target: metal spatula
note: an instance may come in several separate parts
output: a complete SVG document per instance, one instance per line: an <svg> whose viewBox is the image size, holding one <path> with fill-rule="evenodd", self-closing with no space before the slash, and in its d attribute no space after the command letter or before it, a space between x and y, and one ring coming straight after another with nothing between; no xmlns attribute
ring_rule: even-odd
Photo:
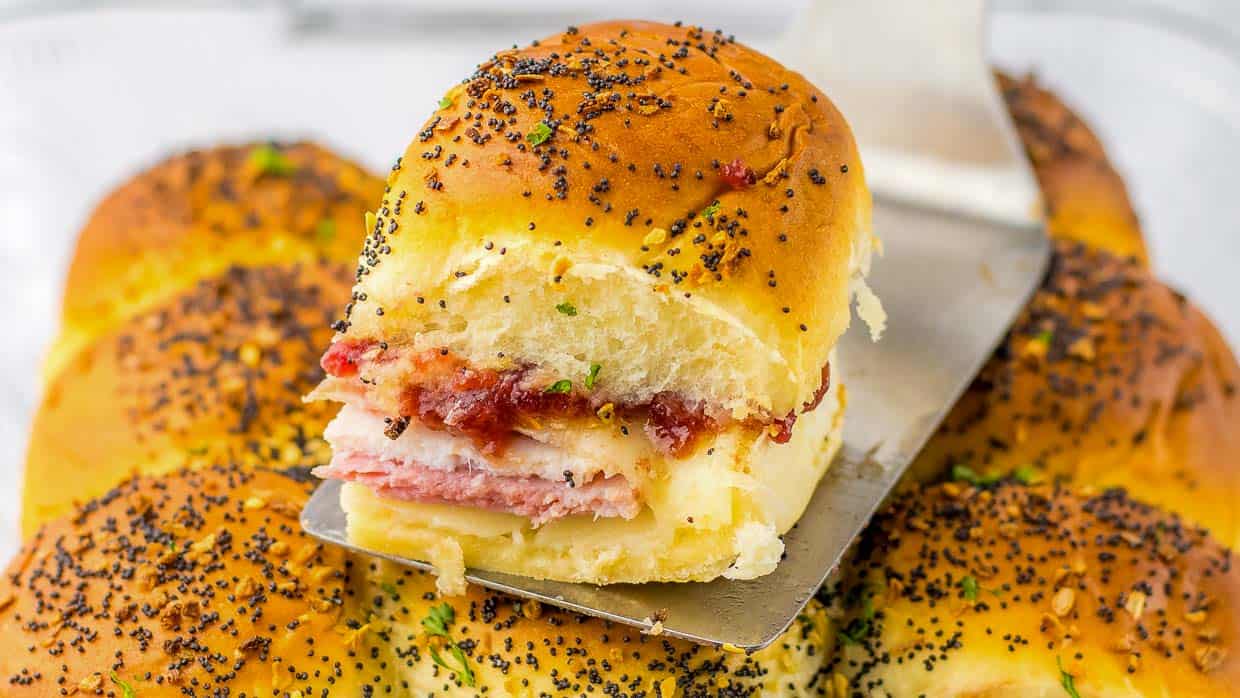
<svg viewBox="0 0 1240 698"><path fill-rule="evenodd" d="M818 488L802 519L784 538L787 556L774 573L751 581L600 586L540 581L474 569L466 577L473 583L647 629L659 617L666 635L749 650L764 647L778 637L819 587L948 410L985 361L1041 278L1050 248L1036 219L1038 193L984 59L985 0L818 0L785 43L780 57L824 88L854 126L875 198L874 226L887 248L869 280L889 313L889 329L880 343L872 344L861 327L848 332L840 347L840 363L849 398L844 450ZM349 547L337 481L323 484L306 507L301 521L310 534ZM428 569L421 561L395 559L400 563Z"/></svg>

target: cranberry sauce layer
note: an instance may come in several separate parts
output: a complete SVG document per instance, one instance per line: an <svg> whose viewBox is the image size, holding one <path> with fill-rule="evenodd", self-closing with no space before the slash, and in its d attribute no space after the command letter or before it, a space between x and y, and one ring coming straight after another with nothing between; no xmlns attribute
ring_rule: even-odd
<svg viewBox="0 0 1240 698"><path fill-rule="evenodd" d="M791 438L793 426L797 418L797 411L792 411L783 417L772 420L768 430L768 433L774 442L781 444L787 443ZM819 406L829 389L830 385L830 364L824 364L821 370L821 382L814 395L810 401L803 404L801 414L811 412Z"/></svg>
<svg viewBox="0 0 1240 698"><path fill-rule="evenodd" d="M689 400L674 392L659 392L646 403L606 403L590 394L590 389L568 380L540 381L534 367L528 366L502 370L476 369L445 349L416 352L374 341L344 340L335 342L321 359L321 367L333 378L359 377L364 383L366 367L408 363L400 398L400 415L390 420L386 434L395 439L412 418L433 429L441 429L473 439L486 454L501 451L522 424L546 419L591 417L618 418L623 423L643 424L646 435L663 453L678 458L691 454L700 437L726 426L728 418L698 401ZM782 418L748 419L752 423L769 426L769 434L778 444L789 441L796 418L795 410ZM802 413L818 407L829 386L829 365L823 365L822 382L813 400L803 406Z"/></svg>

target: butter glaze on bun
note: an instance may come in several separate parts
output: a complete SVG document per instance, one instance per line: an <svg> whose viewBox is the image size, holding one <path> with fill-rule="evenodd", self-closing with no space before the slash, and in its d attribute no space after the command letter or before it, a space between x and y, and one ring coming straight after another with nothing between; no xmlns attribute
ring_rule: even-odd
<svg viewBox="0 0 1240 698"><path fill-rule="evenodd" d="M433 576L385 564L316 541L301 530L297 518L312 485L306 480L268 471L214 466L128 480L72 515L41 528L9 565L0 585L0 694L18 696L207 697L352 698L360 696L754 696L804 696L823 686L818 667L830 644L829 619L814 601L775 644L752 655L658 636L475 588L460 598L439 598Z"/></svg>
<svg viewBox="0 0 1240 698"><path fill-rule="evenodd" d="M382 190L382 182L349 160L318 145L307 143L254 143L193 150L167 158L137 175L101 200L80 233L67 274L63 299L61 337L52 344L43 372L50 381L92 338L166 297L167 293L184 289L233 265L254 266L316 261L325 258L351 264L363 235L363 214Z"/></svg>
<svg viewBox="0 0 1240 698"><path fill-rule="evenodd" d="M1016 128L1034 168L1046 208L1048 234L1057 239L1081 242L1095 249L1106 250L1123 259L1131 258L1143 266L1148 265L1148 251L1141 232L1138 217L1130 202L1123 179L1111 163L1100 140L1083 120L1050 91L1040 86L1031 74L1018 78L998 73L998 82Z"/></svg>
<svg viewBox="0 0 1240 698"><path fill-rule="evenodd" d="M1059 242L1048 277L1017 320L1008 337L955 406L913 467L922 479L941 476L963 467L983 478L1006 475L1021 468L1084 486L1126 488L1135 498L1179 512L1184 519L1207 528L1226 545L1240 546L1240 394L1240 366L1209 319L1187 299L1158 281L1141 265L1074 242Z"/></svg>
<svg viewBox="0 0 1240 698"><path fill-rule="evenodd" d="M278 474L226 466L153 478L137 478L121 483L77 513L41 528L10 564L0 588L0 634L5 644L0 660L6 695L41 696L77 695L138 696L288 696L298 689L303 696L334 695L338 682L359 691L356 650L344 617L349 590L349 564L344 550L323 545L301 530L297 519L309 485Z"/></svg>
<svg viewBox="0 0 1240 698"><path fill-rule="evenodd" d="M329 326L335 301L348 292L349 270L344 264L323 261L254 268L232 267L171 295L92 341L48 383L32 426L25 470L22 521L27 536L44 522L102 494L131 473L155 474L214 463L310 468L331 457L321 431L337 410L328 403L303 404L300 395L323 377L314 361L332 334Z"/></svg>
<svg viewBox="0 0 1240 698"><path fill-rule="evenodd" d="M1240 625L1240 572L1230 551L1197 527L1130 498L1120 490L1073 491L1048 484L1033 486L1007 482L981 489L959 482L906 491L885 506L868 528L839 581L828 585L820 596L839 619L836 651L823 669L848 678L849 694L873 697L950 696L1031 698L1049 696L1172 696L1192 698L1233 695L1240 672L1236 643Z"/></svg>
<svg viewBox="0 0 1240 698"><path fill-rule="evenodd" d="M392 171L363 250L354 292L323 365L330 375L312 396L347 403L328 437L336 455L318 475L345 480L351 537L368 547L432 562L458 577L462 564L543 578L603 583L749 578L771 572L782 554L780 536L796 521L838 447L844 391L830 382L832 349L850 321L850 298L857 291L878 332L882 321L863 279L877 244L870 231L870 198L850 128L825 95L803 78L717 31L620 20L577 28L492 57L447 95Z"/></svg>

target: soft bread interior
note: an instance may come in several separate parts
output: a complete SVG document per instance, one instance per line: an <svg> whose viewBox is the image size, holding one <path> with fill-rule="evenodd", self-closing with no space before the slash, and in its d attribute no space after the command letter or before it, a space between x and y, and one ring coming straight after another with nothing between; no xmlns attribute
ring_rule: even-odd
<svg viewBox="0 0 1240 698"><path fill-rule="evenodd" d="M784 548L779 538L799 517L839 447L845 394L842 386L833 386L817 409L800 417L788 444L775 444L760 427L738 425L722 431L687 458L656 464L646 495L646 508L634 519L596 519L587 515L571 516L534 528L525 517L443 504L410 503L381 498L362 485L346 484L340 501L348 516L348 534L353 542L371 550L437 563L443 576L461 573L460 565L541 578L599 583L708 580L723 575L744 580L772 572Z"/></svg>
<svg viewBox="0 0 1240 698"><path fill-rule="evenodd" d="M503 368L532 363L550 382L567 379L580 388L594 363L600 366L594 393L606 400L635 404L647 402L658 392L669 391L725 409L738 419L760 411L780 416L812 399L831 346L790 341L801 331L775 309L748 305L775 301L754 296L711 294L711 288L648 273L615 253L498 234L470 245L431 249L384 259L384 273L366 281L368 300L383 309L383 317L355 317L355 323L374 323L389 344L409 343L418 351L446 348L476 367ZM820 322L847 325L847 284L839 284L840 299L821 306L843 314L843 318L823 318ZM853 252L852 273L859 278L869 264L869 237Z"/></svg>

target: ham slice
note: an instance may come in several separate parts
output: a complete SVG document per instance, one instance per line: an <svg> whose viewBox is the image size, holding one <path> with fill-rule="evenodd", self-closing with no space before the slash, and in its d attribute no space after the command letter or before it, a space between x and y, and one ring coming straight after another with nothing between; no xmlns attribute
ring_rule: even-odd
<svg viewBox="0 0 1240 698"><path fill-rule="evenodd" d="M636 493L622 476L597 476L588 482L574 482L567 473L563 480L553 480L537 476L508 475L459 465L449 469L425 466L418 463L379 458L364 452L342 452L336 451L331 464L315 469L316 476L360 483L369 487L382 496L409 501L461 505L527 516L535 526L570 515L590 514L596 517L636 517L641 507Z"/></svg>
<svg viewBox="0 0 1240 698"><path fill-rule="evenodd" d="M484 452L468 437L428 428L414 420L394 438L384 434L385 424L383 417L355 405L345 405L323 433L334 453L330 465L315 469L316 476L363 484L382 496L407 501L461 505L527 516L535 526L570 515L587 514L597 517L634 518L641 510L639 488L626 476L599 468L601 459L518 434L514 435L512 447L499 454ZM623 460L635 461L638 457L614 446L612 454ZM573 440L574 445L593 443L586 437ZM635 446L645 441L633 439Z"/></svg>

